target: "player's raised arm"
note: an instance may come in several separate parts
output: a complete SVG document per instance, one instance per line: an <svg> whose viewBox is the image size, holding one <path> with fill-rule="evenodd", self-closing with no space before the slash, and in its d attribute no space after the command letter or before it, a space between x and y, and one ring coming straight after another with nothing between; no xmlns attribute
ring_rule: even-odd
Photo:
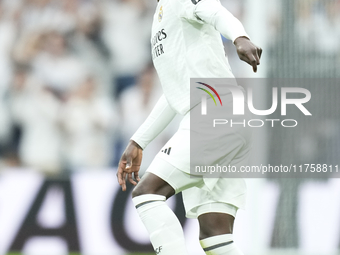
<svg viewBox="0 0 340 255"><path fill-rule="evenodd" d="M231 40L235 44L236 48L238 54L240 59L246 62L253 67L253 71L257 73L257 65L260 65L260 60L262 52L262 49L253 44L250 40L241 22L235 17L225 8L218 1L214 0L202 0L197 3L195 8L194 13L198 20L204 21L206 23L210 24L225 37Z"/></svg>
<svg viewBox="0 0 340 255"><path fill-rule="evenodd" d="M148 117L145 121L131 138L131 140L121 157L118 167L117 174L117 180L123 191L127 190L126 189L126 177L128 181L134 185L136 185L139 180L139 173L140 167L142 160L142 152L144 148L164 130L173 119L176 114L173 110L169 105L164 95L163 94L157 103Z"/></svg>

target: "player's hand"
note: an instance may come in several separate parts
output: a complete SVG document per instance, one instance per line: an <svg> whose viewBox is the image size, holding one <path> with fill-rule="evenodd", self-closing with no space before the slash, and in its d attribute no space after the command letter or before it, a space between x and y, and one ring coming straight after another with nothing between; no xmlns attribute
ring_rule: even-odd
<svg viewBox="0 0 340 255"><path fill-rule="evenodd" d="M253 44L247 37L238 37L234 42L239 58L243 61L244 61L253 67L253 70L256 74L257 70L257 66L260 65L260 60L262 53L262 49Z"/></svg>
<svg viewBox="0 0 340 255"><path fill-rule="evenodd" d="M126 191L126 179L135 186L140 181L139 172L142 159L142 148L135 142L131 140L123 153L119 162L117 173L117 177L119 185L121 186L123 191Z"/></svg>

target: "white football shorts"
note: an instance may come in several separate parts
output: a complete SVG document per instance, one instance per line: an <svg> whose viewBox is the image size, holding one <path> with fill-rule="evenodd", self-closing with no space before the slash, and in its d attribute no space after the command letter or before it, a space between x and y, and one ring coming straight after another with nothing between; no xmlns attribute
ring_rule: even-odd
<svg viewBox="0 0 340 255"><path fill-rule="evenodd" d="M251 146L251 134L250 130L242 126L230 128L226 125L223 135L211 136L211 129L207 128L207 122L194 126L190 132L190 112L188 112L181 122L178 130L157 155L146 171L156 175L171 185L174 189L176 193L182 192L184 204L187 218L196 218L202 214L212 212L226 213L235 217L237 209L244 209L246 200L246 188L245 181L241 178L224 178L225 176L217 178L212 178L206 175L190 173L190 163L205 164L215 164L237 166L247 165L249 155ZM204 143L202 150L210 153L206 153L204 159L200 158L190 157L190 133L195 134L201 137L209 137L209 143ZM223 103L232 103L232 96L230 94L222 96ZM200 111L200 105L191 109L191 113L194 111ZM225 114L230 117L233 117L231 111Z"/></svg>

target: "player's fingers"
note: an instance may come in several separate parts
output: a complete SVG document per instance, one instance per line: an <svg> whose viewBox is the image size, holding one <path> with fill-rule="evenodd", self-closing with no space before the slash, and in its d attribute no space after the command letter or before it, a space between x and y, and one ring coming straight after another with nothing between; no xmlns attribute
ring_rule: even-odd
<svg viewBox="0 0 340 255"><path fill-rule="evenodd" d="M137 182L141 181L140 180L139 173L138 172L134 172L134 177Z"/></svg>
<svg viewBox="0 0 340 255"><path fill-rule="evenodd" d="M249 57L245 54L241 54L243 55L240 55L240 59L245 62L249 64L250 66L251 64Z"/></svg>
<svg viewBox="0 0 340 255"><path fill-rule="evenodd" d="M126 174L124 171L122 174L121 185L120 186L122 187L122 191L126 191Z"/></svg>
<svg viewBox="0 0 340 255"><path fill-rule="evenodd" d="M121 186L123 191L124 191L125 183L125 175L123 171L118 171L117 173L117 177L119 185Z"/></svg>
<svg viewBox="0 0 340 255"><path fill-rule="evenodd" d="M121 160L120 159L118 166L118 171L123 172L125 168L126 162L125 162Z"/></svg>
<svg viewBox="0 0 340 255"><path fill-rule="evenodd" d="M122 176L118 171L117 173L116 176L117 174L117 179L120 186L122 183Z"/></svg>
<svg viewBox="0 0 340 255"><path fill-rule="evenodd" d="M132 173L129 173L128 176L128 180L131 184L136 185L137 185L136 181L133 180Z"/></svg>
<svg viewBox="0 0 340 255"><path fill-rule="evenodd" d="M260 59L262 55L262 50L263 52L262 48L258 48L257 52L258 50L258 55Z"/></svg>
<svg viewBox="0 0 340 255"><path fill-rule="evenodd" d="M254 72L257 72L257 66L260 65L260 59L259 50L258 52L259 48L256 48L253 52L252 58L253 58L252 64Z"/></svg>
<svg viewBox="0 0 340 255"><path fill-rule="evenodd" d="M125 168L121 162L121 160L118 165L117 174L116 174L119 185L120 184L121 186L122 180L123 169Z"/></svg>
<svg viewBox="0 0 340 255"><path fill-rule="evenodd" d="M133 164L130 168L129 172L138 172L140 169L140 165Z"/></svg>
<svg viewBox="0 0 340 255"><path fill-rule="evenodd" d="M258 49L260 49L256 47L253 51L253 57L255 60L258 66L259 64L260 66L260 58Z"/></svg>
<svg viewBox="0 0 340 255"><path fill-rule="evenodd" d="M253 70L256 74L257 70L257 65L259 64L259 60L257 59L256 58L253 54L252 56L252 61L251 59L250 64L253 68Z"/></svg>
<svg viewBox="0 0 340 255"><path fill-rule="evenodd" d="M253 67L253 71L256 72L257 72L257 66L259 63L259 59L258 61L255 57L255 54L254 54L250 52L248 52L248 53L240 55L240 59L245 62L252 66Z"/></svg>
<svg viewBox="0 0 340 255"><path fill-rule="evenodd" d="M131 156L127 156L126 159L126 165L125 169L127 170L131 170L132 164L132 160Z"/></svg>
<svg viewBox="0 0 340 255"><path fill-rule="evenodd" d="M256 74L257 70L257 64L255 63L256 64L252 64L253 70Z"/></svg>

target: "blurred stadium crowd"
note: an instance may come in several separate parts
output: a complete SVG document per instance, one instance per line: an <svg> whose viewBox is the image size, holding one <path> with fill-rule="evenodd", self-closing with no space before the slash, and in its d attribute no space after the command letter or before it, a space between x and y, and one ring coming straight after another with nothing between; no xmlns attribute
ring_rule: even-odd
<svg viewBox="0 0 340 255"><path fill-rule="evenodd" d="M0 167L24 167L33 168L48 174L57 174L69 170L103 168L115 165L121 149L120 144L125 144L133 132L144 119L158 98L160 91L152 87L158 83L153 68L150 64L149 49L149 37L153 7L147 5L147 1L133 0L111 1L45 0L2 0L0 4L0 159Z"/></svg>
<svg viewBox="0 0 340 255"><path fill-rule="evenodd" d="M128 139L146 117L159 97L161 90L150 59L150 30L156 1L148 0L0 0L0 168L11 167L29 167L51 175L79 169L100 169L116 165L120 154ZM340 50L340 20L339 1L300 0L295 2L299 5L295 25L297 39L304 44L308 43L310 50L338 58ZM275 45L275 38L279 38L281 26L280 1L275 0L270 3L272 7L267 19L269 30L271 46ZM223 3L231 12L242 20L245 1L224 0ZM240 65L232 45L228 43L227 50L234 72L238 77L242 77L244 65ZM156 152L172 132L165 132L149 150ZM175 125L169 129L176 129Z"/></svg>

